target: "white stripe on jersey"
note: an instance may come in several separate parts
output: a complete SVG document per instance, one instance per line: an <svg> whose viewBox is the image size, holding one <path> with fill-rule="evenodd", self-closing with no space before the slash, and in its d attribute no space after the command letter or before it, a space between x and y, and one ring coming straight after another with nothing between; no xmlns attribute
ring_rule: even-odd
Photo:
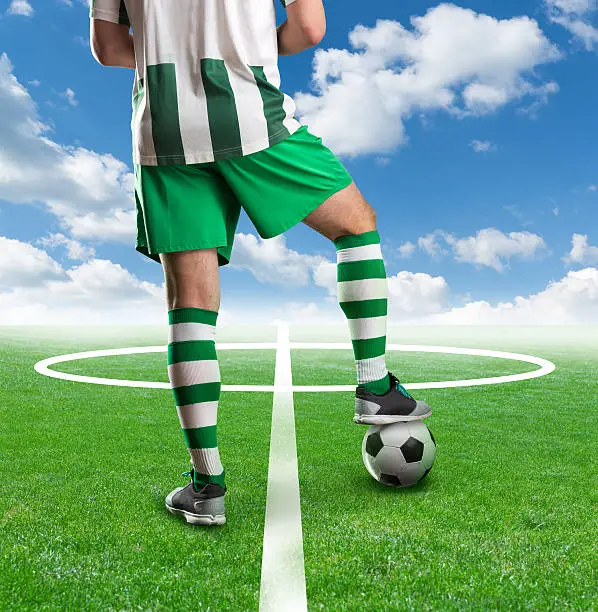
<svg viewBox="0 0 598 612"><path fill-rule="evenodd" d="M187 163L201 163L213 161L212 143L208 119L207 101L201 78L192 83L189 78L189 74L184 72L180 75L177 70L177 95L179 111L179 120L181 127L181 138ZM189 161L198 157L193 154L197 151L197 142L205 143L207 155L199 161ZM190 91L194 91L194 95L189 95Z"/></svg>
<svg viewBox="0 0 598 612"><path fill-rule="evenodd" d="M263 110L263 100L251 69L247 67L247 74L241 75L225 62L230 82L235 98L243 151L244 156L254 152L256 141L260 143L268 142L268 135L267 122Z"/></svg>

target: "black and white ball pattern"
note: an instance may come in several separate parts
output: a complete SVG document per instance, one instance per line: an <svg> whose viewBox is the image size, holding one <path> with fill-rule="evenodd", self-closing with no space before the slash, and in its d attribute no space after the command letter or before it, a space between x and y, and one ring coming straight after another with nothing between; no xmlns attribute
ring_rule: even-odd
<svg viewBox="0 0 598 612"><path fill-rule="evenodd" d="M362 453L365 466L370 474L378 481L388 486L401 487L411 486L424 478L431 469L436 457L436 443L431 432L422 420L407 422L399 422L386 425L374 425L369 427L364 437L362 447Z"/></svg>

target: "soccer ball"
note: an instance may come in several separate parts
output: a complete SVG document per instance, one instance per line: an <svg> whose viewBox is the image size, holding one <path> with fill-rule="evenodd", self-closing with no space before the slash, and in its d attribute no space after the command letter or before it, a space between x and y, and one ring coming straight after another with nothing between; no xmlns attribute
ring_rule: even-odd
<svg viewBox="0 0 598 612"><path fill-rule="evenodd" d="M431 432L422 420L407 422L398 422L386 425L374 425L369 427L364 437L362 447L362 454L365 466L370 474L378 481L386 485L396 487L405 487L413 485L423 479L431 469L436 455L436 443Z"/></svg>

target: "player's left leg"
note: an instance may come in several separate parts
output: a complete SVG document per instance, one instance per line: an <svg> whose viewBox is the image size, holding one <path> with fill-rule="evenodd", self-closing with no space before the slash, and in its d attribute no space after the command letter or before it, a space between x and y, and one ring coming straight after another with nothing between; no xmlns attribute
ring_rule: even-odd
<svg viewBox="0 0 598 612"><path fill-rule="evenodd" d="M366 424L386 423L421 419L432 413L427 405L412 398L393 375L386 370L385 357L387 307L387 282L374 211L360 193L350 175L336 156L314 135L303 125L288 138L269 148L247 156L218 162L220 171L237 196L262 238L276 237L301 221L335 242L337 251L339 302L348 319L356 362L358 385L356 389L355 422Z"/></svg>
<svg viewBox="0 0 598 612"><path fill-rule="evenodd" d="M373 208L366 202L354 182L331 196L304 219L304 223L333 241L337 255L337 284L339 304L348 320L356 365L358 384L356 390L355 414L354 421L361 424L387 424L398 421L418 420L430 416L431 410L426 403L414 399L386 367L386 346L388 303L388 282Z"/></svg>
<svg viewBox="0 0 598 612"><path fill-rule="evenodd" d="M386 272L380 246L380 238L376 225L376 213L363 197L353 181L349 186L337 192L303 220L305 224L328 238L334 243L337 254L337 284L339 305L347 318L354 351L358 386L377 394L387 393L391 386L385 359L387 327L387 311L388 293Z"/></svg>

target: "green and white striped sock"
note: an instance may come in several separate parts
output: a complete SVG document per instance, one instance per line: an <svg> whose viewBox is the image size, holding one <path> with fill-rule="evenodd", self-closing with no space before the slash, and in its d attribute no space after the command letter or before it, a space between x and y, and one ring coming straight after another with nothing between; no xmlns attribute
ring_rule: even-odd
<svg viewBox="0 0 598 612"><path fill-rule="evenodd" d="M356 364L358 386L363 387L377 394L383 394L391 388L385 360L386 344L388 287L386 273L380 245L380 237L377 229L360 234L342 236L334 240L337 253L337 264L338 296L340 306L348 320Z"/></svg>
<svg viewBox="0 0 598 612"><path fill-rule="evenodd" d="M225 487L225 473L221 463L217 443L217 414L221 388L221 380L215 344L217 311L188 307L169 310L168 372L181 426L194 470L194 483L197 490L206 483L215 483Z"/></svg>

